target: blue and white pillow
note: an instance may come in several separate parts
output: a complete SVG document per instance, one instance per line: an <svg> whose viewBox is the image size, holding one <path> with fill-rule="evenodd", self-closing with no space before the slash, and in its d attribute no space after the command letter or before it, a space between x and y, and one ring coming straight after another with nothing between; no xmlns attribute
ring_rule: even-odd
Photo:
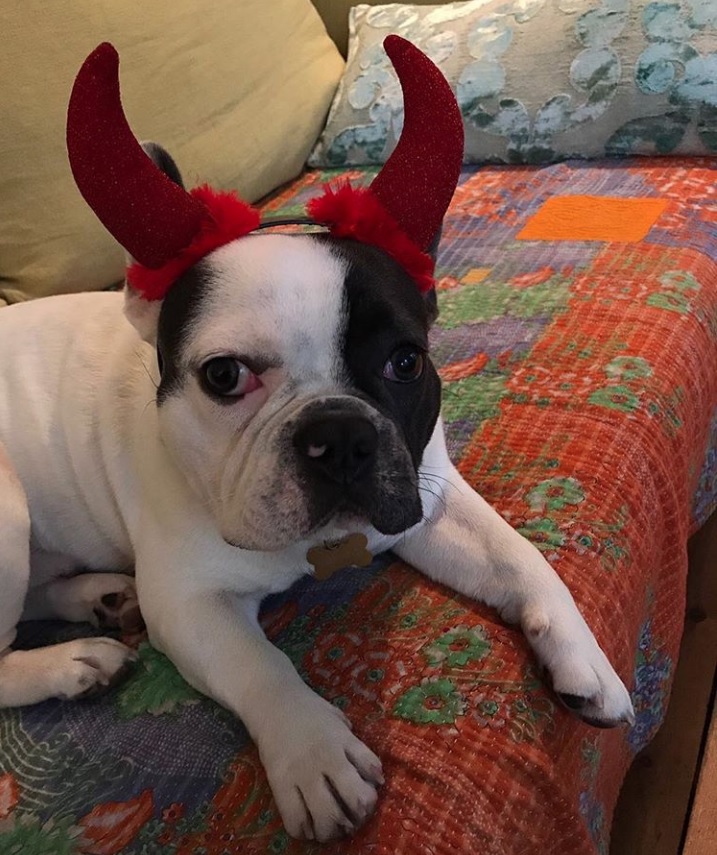
<svg viewBox="0 0 717 855"><path fill-rule="evenodd" d="M379 6L359 5L350 10L348 61L323 133L309 159L310 166L341 167L383 163L394 147L403 121L401 88L381 44L386 35L396 32L413 42L438 64L453 87L464 115L466 134L465 162L543 163L567 158L638 154L707 154L717 151L717 0L661 0L654 2L623 0L470 0L431 6L396 4Z"/></svg>

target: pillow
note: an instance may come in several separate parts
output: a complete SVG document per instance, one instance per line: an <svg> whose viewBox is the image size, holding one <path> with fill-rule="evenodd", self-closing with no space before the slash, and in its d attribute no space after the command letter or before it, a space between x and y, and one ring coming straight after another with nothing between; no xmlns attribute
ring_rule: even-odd
<svg viewBox="0 0 717 855"><path fill-rule="evenodd" d="M356 4L356 0L311 0L320 14L328 32L344 57L347 55L348 39L348 21L350 8ZM435 0L413 0L418 5L435 5ZM372 0L371 5L377 5L376 0Z"/></svg>
<svg viewBox="0 0 717 855"><path fill-rule="evenodd" d="M388 33L397 33L414 42L438 64L455 90L465 121L466 137L465 162L545 163L566 158L638 154L704 154L717 151L717 0L674 0L670 2L641 2L586 0L473 0L430 6L406 5L358 6L350 11L348 62L323 133L308 162L315 167L355 166L382 163L394 148L402 123L402 101L398 81L380 44Z"/></svg>
<svg viewBox="0 0 717 855"><path fill-rule="evenodd" d="M189 186L206 180L222 188L236 188L245 199L254 201L299 173L322 127L344 65L310 0L218 0L200 5L194 0L153 0L147 3L110 0L0 0L0 31L4 36L0 59L0 209L0 297L12 302L23 297L106 287L123 278L123 252L101 226L76 189L70 173L65 146L65 117L72 81L84 58L103 40L114 42L121 56L120 77L128 118L139 138L159 141L175 156Z"/></svg>

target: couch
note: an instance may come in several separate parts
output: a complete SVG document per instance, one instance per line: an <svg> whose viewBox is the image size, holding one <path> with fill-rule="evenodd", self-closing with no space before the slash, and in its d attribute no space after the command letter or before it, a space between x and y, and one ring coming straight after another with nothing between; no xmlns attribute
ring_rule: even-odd
<svg viewBox="0 0 717 855"><path fill-rule="evenodd" d="M348 713L358 734L384 759L387 779L376 815L353 839L327 845L291 841L283 831L255 750L239 721L186 685L170 663L140 636L124 639L138 648L139 662L125 682L100 699L0 711L0 851L3 855L293 853L446 854L450 853L592 855L608 852L611 817L622 781L635 754L651 740L665 716L683 626L688 541L717 505L717 233L715 162L690 129L668 156L564 160L557 149L538 166L503 138L492 156L466 165L443 229L437 267L438 320L432 334L433 353L445 385L443 410L451 455L468 481L543 552L571 589L592 629L631 691L637 719L632 729L599 731L582 724L556 703L519 631L503 624L494 612L430 582L388 554L366 569L348 568L323 583L308 579L264 604L263 624L312 687ZM0 194L6 213L0 228L0 295L9 302L64 291L117 286L123 258L73 193L58 135L73 72L96 42L110 37L126 59L128 112L141 134L162 140L192 177L238 188L272 215L298 213L323 182L344 176L357 183L369 181L377 165L301 168L314 147L343 71L343 59L308 1L216 3L199 15L188 0L142 6L73 0L61 15L32 0L22 8L0 1L0 28L10 34L12 78L0 110ZM87 626L24 624L19 643L30 646L92 632ZM345 47L348 1L314 0L338 45ZM696 120L704 147L710 141L707 109ZM538 1L522 9L529 17L543 8ZM715 39L710 18L699 33Z"/></svg>

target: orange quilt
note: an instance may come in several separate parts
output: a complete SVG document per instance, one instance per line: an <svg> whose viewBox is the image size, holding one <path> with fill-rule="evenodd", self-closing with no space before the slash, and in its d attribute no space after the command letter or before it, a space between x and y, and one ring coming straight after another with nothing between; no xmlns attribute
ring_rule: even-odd
<svg viewBox="0 0 717 855"><path fill-rule="evenodd" d="M543 552L571 589L595 634L632 692L637 718L634 729L592 730L555 704L519 631L505 627L491 610L455 595L387 557L368 570L345 570L326 582L307 581L266 605L265 628L315 689L347 711L358 735L383 758L387 778L376 815L354 839L325 846L292 842L282 828L255 750L230 714L190 690L167 661L142 641L137 671L110 695L84 704L56 704L0 712L0 852L114 855L223 855L227 853L342 853L374 855L456 855L607 854L612 813L623 777L635 753L651 739L665 714L683 623L688 536L713 511L717 494L717 196L713 161L659 159L608 163L474 169L464 172L447 219L439 259L439 318L432 347L444 381L444 412L451 454L470 483ZM268 204L271 212L297 212L328 175L312 173Z"/></svg>

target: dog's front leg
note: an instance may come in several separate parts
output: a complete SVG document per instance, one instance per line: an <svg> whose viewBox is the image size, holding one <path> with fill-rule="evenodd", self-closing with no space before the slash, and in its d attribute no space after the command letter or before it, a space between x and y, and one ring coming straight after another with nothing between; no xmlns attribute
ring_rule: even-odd
<svg viewBox="0 0 717 855"><path fill-rule="evenodd" d="M182 598L165 589L160 598L144 598L140 583L140 598L152 643L172 660L189 683L235 713L243 722L256 743L286 829L293 836L323 841L355 830L372 813L377 797L376 786L382 782L381 761L350 731L350 724L342 712L307 688L287 657L266 639L257 621L258 599L225 592L197 593Z"/></svg>
<svg viewBox="0 0 717 855"><path fill-rule="evenodd" d="M564 703L588 723L604 727L635 720L630 697L576 606L569 590L536 548L516 531L471 488L450 463L441 469L447 477L443 483L442 502L437 505L432 519L413 530L393 549L397 554L432 578L463 594L496 608L506 621L520 624L539 661L549 671L554 689Z"/></svg>

